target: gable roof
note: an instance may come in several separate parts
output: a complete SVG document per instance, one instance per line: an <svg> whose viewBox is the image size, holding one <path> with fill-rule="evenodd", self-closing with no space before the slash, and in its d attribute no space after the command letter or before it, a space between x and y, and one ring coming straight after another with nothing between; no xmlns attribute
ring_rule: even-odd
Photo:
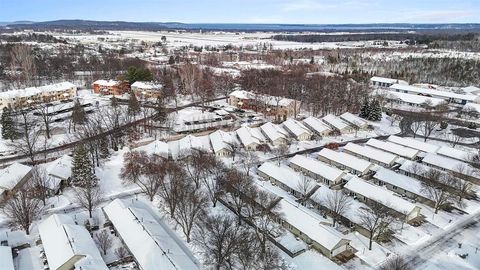
<svg viewBox="0 0 480 270"><path fill-rule="evenodd" d="M316 132L320 134L321 134L330 130L331 130L331 128L321 120L315 117L310 116L302 121L305 123L305 124Z"/></svg>
<svg viewBox="0 0 480 270"><path fill-rule="evenodd" d="M169 154L169 147L168 143L158 140L156 140L146 145L134 149L140 151L145 151L147 154L160 156L164 158L168 158Z"/></svg>
<svg viewBox="0 0 480 270"><path fill-rule="evenodd" d="M366 158L385 164L390 165L398 159L398 156L395 155L378 149L366 146L362 146L354 143L349 143L343 148L346 150Z"/></svg>
<svg viewBox="0 0 480 270"><path fill-rule="evenodd" d="M435 153L439 148L439 146L434 145L426 143L416 140L412 138L401 137L393 135L391 135L387 140L394 143L401 145L419 150L424 152L431 153Z"/></svg>
<svg viewBox="0 0 480 270"><path fill-rule="evenodd" d="M340 130L340 131L346 129L350 127L348 123L338 117L335 116L331 114L328 114L322 118L323 121L334 128Z"/></svg>
<svg viewBox="0 0 480 270"><path fill-rule="evenodd" d="M368 161L361 159L349 154L342 152L333 151L333 150L327 148L323 148L319 153L318 151L318 155L323 157L327 159L343 165L347 167L352 168L357 171L362 172L364 172L372 166L372 165L373 164Z"/></svg>
<svg viewBox="0 0 480 270"><path fill-rule="evenodd" d="M301 136L305 134L311 135L311 131L300 122L294 119L291 119L291 118L283 122L283 124L287 130L288 130L297 137Z"/></svg>
<svg viewBox="0 0 480 270"><path fill-rule="evenodd" d="M366 145L382 150L401 156L406 158L411 159L415 158L421 152L417 149L415 149L411 148L391 142L387 141L383 141L371 138L369 141L367 141Z"/></svg>
<svg viewBox="0 0 480 270"><path fill-rule="evenodd" d="M11 190L15 188L20 181L21 180L31 171L32 167L18 163L19 162L14 162L14 163L5 168L1 170L0 171L0 188L7 190Z"/></svg>
<svg viewBox="0 0 480 270"><path fill-rule="evenodd" d="M345 188L357 194L359 194L371 200L379 203L400 213L407 215L419 207L399 197L392 192L382 187L377 186L367 182L364 180L352 175L352 176L345 185L344 188Z"/></svg>
<svg viewBox="0 0 480 270"><path fill-rule="evenodd" d="M320 220L313 215L287 201L283 199L279 202L283 215L283 219L306 235L311 239L327 249L331 251L335 248L340 244L344 242L348 243L351 240L344 238L342 234L334 229L320 224Z"/></svg>
<svg viewBox="0 0 480 270"><path fill-rule="evenodd" d="M345 172L329 165L323 162L307 157L300 155L296 155L290 159L290 163L303 168L324 178L331 181L335 181L345 175Z"/></svg>
<svg viewBox="0 0 480 270"><path fill-rule="evenodd" d="M186 246L167 225L154 217L147 209L140 206L127 205L124 200L116 199L104 207L104 211L109 219L140 266L142 270L152 270L163 269L167 270L200 269L198 263L191 252Z"/></svg>
<svg viewBox="0 0 480 270"><path fill-rule="evenodd" d="M108 270L106 265L101 256L99 251L89 233L84 227L76 224L70 216L54 214L48 218L41 222L38 227L40 235L50 269L57 269L67 262L75 256L85 256L75 263L75 269L90 270Z"/></svg>

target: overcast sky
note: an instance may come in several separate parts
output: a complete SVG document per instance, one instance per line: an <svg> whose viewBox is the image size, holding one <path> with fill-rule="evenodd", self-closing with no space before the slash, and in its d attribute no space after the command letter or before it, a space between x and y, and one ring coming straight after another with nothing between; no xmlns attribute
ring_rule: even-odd
<svg viewBox="0 0 480 270"><path fill-rule="evenodd" d="M8 21L27 20L40 21L66 19L112 20L133 21L177 22L194 23L300 23L321 24L330 23L334 24L353 23L395 23L399 22L412 23L480 23L480 0L341 0L0 0L0 21Z"/></svg>

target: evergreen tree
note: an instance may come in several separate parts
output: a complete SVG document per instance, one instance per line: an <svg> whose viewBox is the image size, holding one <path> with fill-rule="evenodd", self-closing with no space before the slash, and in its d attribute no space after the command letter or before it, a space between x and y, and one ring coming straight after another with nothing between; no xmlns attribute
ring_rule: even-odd
<svg viewBox="0 0 480 270"><path fill-rule="evenodd" d="M72 167L72 185L80 187L89 187L97 185L98 180L94 173L94 170L88 155L88 151L83 144L79 144L81 145L76 146L74 150L73 156Z"/></svg>
<svg viewBox="0 0 480 270"><path fill-rule="evenodd" d="M150 70L149 69L130 67L127 71L127 76L126 76L129 83L132 84L137 81L151 81L153 80L153 76Z"/></svg>
<svg viewBox="0 0 480 270"><path fill-rule="evenodd" d="M364 102L360 111L359 117L366 119L367 119L370 114L370 103L368 99L366 97L364 101Z"/></svg>
<svg viewBox="0 0 480 270"><path fill-rule="evenodd" d="M169 59L168 64L172 65L175 64L175 60L174 56L170 56Z"/></svg>
<svg viewBox="0 0 480 270"><path fill-rule="evenodd" d="M133 92L130 92L130 95L128 103L128 113L131 115L137 115L140 111L140 104L136 96Z"/></svg>
<svg viewBox="0 0 480 270"><path fill-rule="evenodd" d="M72 121L74 125L74 130L75 132L76 125L81 125L85 124L87 120L87 116L85 111L83 107L77 99L74 104L73 110L72 113Z"/></svg>
<svg viewBox="0 0 480 270"><path fill-rule="evenodd" d="M13 141L16 137L16 133L15 126L11 113L11 109L5 107L3 110L2 116L0 122L1 120L2 130L2 138L5 139L9 139Z"/></svg>
<svg viewBox="0 0 480 270"><path fill-rule="evenodd" d="M100 157L103 159L109 158L110 154L108 146L108 140L105 136L104 138L100 139L99 145L100 151Z"/></svg>
<svg viewBox="0 0 480 270"><path fill-rule="evenodd" d="M157 100L155 109L156 111L155 121L157 121L163 124L166 121L167 117L167 112L162 99L159 97Z"/></svg>
<svg viewBox="0 0 480 270"><path fill-rule="evenodd" d="M380 104L380 102L376 99L374 99L370 104L370 111L368 116L367 119L373 121L380 121L382 118L382 110Z"/></svg>
<svg viewBox="0 0 480 270"><path fill-rule="evenodd" d="M118 106L118 101L116 97L114 95L111 99L111 105L114 109L115 108Z"/></svg>

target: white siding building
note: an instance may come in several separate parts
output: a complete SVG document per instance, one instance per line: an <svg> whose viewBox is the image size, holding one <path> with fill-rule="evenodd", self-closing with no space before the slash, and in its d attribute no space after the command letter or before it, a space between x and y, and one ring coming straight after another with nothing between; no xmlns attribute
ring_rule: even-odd
<svg viewBox="0 0 480 270"><path fill-rule="evenodd" d="M170 228L159 219L154 217L149 210L141 205L130 205L119 199L118 198L103 208L107 218L110 221L127 248L134 257L140 269L145 270L156 270L161 269L170 270L187 269L196 270L201 268L200 265L186 245L182 241Z"/></svg>
<svg viewBox="0 0 480 270"><path fill-rule="evenodd" d="M297 140L302 141L306 141L311 140L312 136L312 134L309 129L300 122L296 120L292 119L289 119L284 122L283 121L283 125L287 131L289 131Z"/></svg>
<svg viewBox="0 0 480 270"><path fill-rule="evenodd" d="M342 170L347 170L352 173L358 175L364 175L368 173L373 166L373 164L368 161L353 156L346 153L334 151L327 148L323 148L318 154L318 159L326 163L337 167Z"/></svg>
<svg viewBox="0 0 480 270"><path fill-rule="evenodd" d="M312 178L322 182L329 186L333 186L337 185L341 183L342 177L346 175L346 172L342 171L323 162L307 157L301 155L297 155L290 159L289 166L298 171L300 171L305 174Z"/></svg>
<svg viewBox="0 0 480 270"><path fill-rule="evenodd" d="M372 201L379 203L393 210L399 214L404 217L406 222L409 222L419 217L420 217L420 207L417 206L403 199L384 188L374 185L363 180L355 176L352 176L345 185L344 188L349 191L350 195L355 195L357 199L364 202L368 205Z"/></svg>

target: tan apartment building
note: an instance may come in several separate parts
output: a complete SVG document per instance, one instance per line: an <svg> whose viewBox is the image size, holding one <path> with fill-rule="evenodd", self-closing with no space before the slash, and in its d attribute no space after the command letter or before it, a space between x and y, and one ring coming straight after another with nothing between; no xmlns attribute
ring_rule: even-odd
<svg viewBox="0 0 480 270"><path fill-rule="evenodd" d="M38 87L28 87L30 88L12 90L4 92L0 92L0 110L7 107L14 109L27 107L35 104L56 101L68 100L73 98L77 96L77 87L73 84L69 82L64 82L60 83L48 85Z"/></svg>

